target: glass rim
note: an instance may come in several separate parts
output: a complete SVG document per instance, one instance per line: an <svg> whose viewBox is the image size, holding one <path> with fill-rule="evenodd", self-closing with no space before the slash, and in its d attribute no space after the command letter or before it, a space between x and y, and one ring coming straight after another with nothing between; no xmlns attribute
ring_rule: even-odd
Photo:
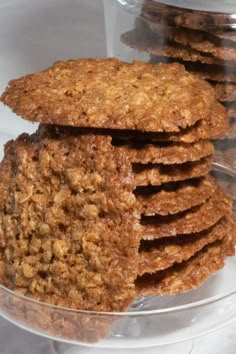
<svg viewBox="0 0 236 354"><path fill-rule="evenodd" d="M217 4L201 0L201 7L198 2L194 4L188 4L190 0L151 0L147 5L155 12L160 14L169 21L172 21L173 15L177 17L182 15L184 16L188 16L190 20L190 24L182 24L183 27L199 30L204 30L208 29L212 30L219 29L228 31L232 31L236 30L236 2L230 5L222 4L221 0L218 0ZM130 13L138 17L143 17L142 12L142 8L145 3L145 0L113 0L126 9ZM103 0L106 7L111 0ZM168 20L169 14L172 14L171 18ZM227 0L231 2L236 0ZM175 21L172 25L176 25ZM151 18L148 20L152 22Z"/></svg>
<svg viewBox="0 0 236 354"><path fill-rule="evenodd" d="M236 21L236 4L234 0L228 0L226 4L225 1L223 4L221 0L214 1L214 4L210 1L205 0L205 1L202 0L194 3L190 0L151 0L152 3L156 3L156 5L162 6L166 8L169 7L181 11L181 10L186 11L195 11L200 14L209 13L232 16ZM120 4L130 9L140 9L145 1L143 0L117 0ZM108 0L103 0L106 1Z"/></svg>
<svg viewBox="0 0 236 354"><path fill-rule="evenodd" d="M64 307L46 303L23 295L12 290L7 288L0 284L0 295L2 291L3 292L12 296L16 297L21 300L25 302L29 302L32 304L44 307L53 310L63 311L79 315L115 316L120 317L144 317L150 315L162 315L166 314L179 312L209 305L218 302L235 294L236 294L236 285L228 290L216 295L210 297L206 299L183 305L160 309L152 310L141 311L137 310L133 311L117 312L102 311L82 310ZM1 305L0 308L1 311Z"/></svg>

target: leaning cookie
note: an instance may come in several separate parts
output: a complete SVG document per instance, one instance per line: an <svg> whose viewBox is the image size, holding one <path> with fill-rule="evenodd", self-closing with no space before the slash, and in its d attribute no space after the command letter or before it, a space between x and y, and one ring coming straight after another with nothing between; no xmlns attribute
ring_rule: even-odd
<svg viewBox="0 0 236 354"><path fill-rule="evenodd" d="M7 145L5 158L0 170L4 177L0 181L0 189L4 197L0 207L1 258L4 262L4 273L0 282L14 290L20 289L27 296L56 305L87 310L118 311L126 310L135 297L134 281L137 273L138 250L140 237L138 233L139 216L135 199L132 193L133 188L131 164L125 155L113 147L109 136L96 136L92 134L83 134L64 127L45 127L31 136L24 134ZM12 160L14 165L9 169ZM14 221L21 220L20 224Z"/></svg>

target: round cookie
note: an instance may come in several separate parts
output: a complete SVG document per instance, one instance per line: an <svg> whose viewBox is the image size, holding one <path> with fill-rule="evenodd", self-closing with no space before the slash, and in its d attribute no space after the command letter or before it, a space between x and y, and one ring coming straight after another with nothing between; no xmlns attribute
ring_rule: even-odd
<svg viewBox="0 0 236 354"><path fill-rule="evenodd" d="M160 38L167 39L192 48L204 53L205 52L210 54L221 60L235 60L235 44L236 36L234 31L229 32L219 31L208 31L191 29L189 28L186 32L186 28L178 26L178 27L156 21L144 21L140 20L136 22L136 29L140 28L141 31L147 25L149 32L156 35Z"/></svg>
<svg viewBox="0 0 236 354"><path fill-rule="evenodd" d="M150 63L168 63L177 62L185 66L186 69L191 72L200 76L201 78L209 80L211 82L223 82L224 84L231 83L236 83L236 74L233 66L228 66L226 62L221 65L207 64L203 64L199 62L195 62L181 60L181 58L177 59L169 57L164 57L160 56L150 55Z"/></svg>
<svg viewBox="0 0 236 354"><path fill-rule="evenodd" d="M225 195L223 191L218 187L217 191L204 203L200 205L181 213L167 216L143 216L141 220L143 227L142 235L143 235L142 239L147 240L159 239L159 238L200 232L212 226L226 214L230 213L232 206L231 199Z"/></svg>
<svg viewBox="0 0 236 354"><path fill-rule="evenodd" d="M129 143L141 143L145 144L165 142L173 142L186 143L191 144L197 141L202 140L217 138L221 134L225 134L229 129L229 122L227 114L225 107L224 108L221 104L222 116L217 116L218 107L215 112L214 106L212 109L212 113L207 120L202 120L198 122L193 126L187 129L183 129L177 133L147 133L139 131L134 132L130 131L112 131L112 136L123 141L129 141Z"/></svg>
<svg viewBox="0 0 236 354"><path fill-rule="evenodd" d="M210 34L203 31L192 30L190 29L187 30L179 27L174 34L174 40L178 43L182 45L187 46L202 53L206 53L211 55L220 60L232 61L236 61L236 52L235 43L228 41L224 41ZM229 45L233 45L230 47Z"/></svg>
<svg viewBox="0 0 236 354"><path fill-rule="evenodd" d="M211 275L223 267L225 259L229 256L233 256L235 254L234 243L226 237L221 241L216 241L211 245L207 246L187 261L174 266L162 271L160 271L155 274L146 274L140 277L136 281L136 292L137 296L171 295L192 290L198 287Z"/></svg>
<svg viewBox="0 0 236 354"><path fill-rule="evenodd" d="M142 193L138 188L136 191L136 200L140 203L141 211L143 215L153 215L157 214L162 215L175 214L186 210L203 203L216 191L216 184L213 178L209 175L205 177L189 180L177 183L170 183L166 185L161 186L161 189L157 190L150 187L141 189Z"/></svg>
<svg viewBox="0 0 236 354"><path fill-rule="evenodd" d="M68 126L125 129L160 132L178 132L182 128L186 128L203 119L207 120L212 113L212 107L215 106L216 113L223 118L221 108L214 96L212 87L201 79L185 71L184 67L178 64L162 64L156 65L140 62L126 63L114 58L106 59L86 59L63 61L57 62L50 68L42 72L32 74L10 82L6 90L1 97L1 101L10 107L17 114L28 120L49 124L63 125Z"/></svg>
<svg viewBox="0 0 236 354"><path fill-rule="evenodd" d="M197 161L204 157L211 156L214 152L214 148L213 144L208 141L201 140L192 144L176 143L167 143L139 144L135 144L130 143L129 145L119 147L128 157L131 162L134 163L148 164L149 163L158 164L158 163L170 165L173 164L181 164L187 162L193 161Z"/></svg>
<svg viewBox="0 0 236 354"><path fill-rule="evenodd" d="M122 34L121 39L124 43L130 47L143 52L146 52L152 55L164 57L170 57L176 59L181 59L185 61L196 62L200 62L203 64L224 65L224 60L219 59L210 54L203 53L193 48L169 40L165 40L161 37L150 35L145 34L140 32L136 30L133 30ZM227 62L227 64L232 66L235 65L233 60Z"/></svg>
<svg viewBox="0 0 236 354"><path fill-rule="evenodd" d="M189 259L195 254L200 251L203 247L223 238L230 232L232 227L230 217L225 217L209 229L196 234L179 236L173 238L161 239L153 241L146 241L140 251L139 260L139 275L146 273L153 273L170 267L176 263L180 263Z"/></svg>
<svg viewBox="0 0 236 354"><path fill-rule="evenodd" d="M191 162L187 162L183 164L177 165L162 165L164 164L156 165L155 164L147 165L137 164L133 165L133 170L136 187L139 186L143 186L152 185L157 186L166 183L171 182L182 181L193 178L200 177L207 175L211 169L212 159L211 157L206 157L199 161Z"/></svg>

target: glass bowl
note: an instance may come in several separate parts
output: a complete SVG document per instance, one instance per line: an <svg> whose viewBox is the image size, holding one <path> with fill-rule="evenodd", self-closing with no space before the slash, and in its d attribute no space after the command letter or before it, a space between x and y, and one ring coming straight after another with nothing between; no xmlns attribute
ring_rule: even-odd
<svg viewBox="0 0 236 354"><path fill-rule="evenodd" d="M198 289L187 293L173 296L138 298L128 311L123 313L94 312L74 310L48 305L23 296L1 286L0 287L0 315L16 325L30 332L55 340L70 344L83 345L99 348L120 348L125 349L138 348L159 347L187 341L214 331L224 326L236 317L236 257L232 257L227 260L224 268L213 276Z"/></svg>

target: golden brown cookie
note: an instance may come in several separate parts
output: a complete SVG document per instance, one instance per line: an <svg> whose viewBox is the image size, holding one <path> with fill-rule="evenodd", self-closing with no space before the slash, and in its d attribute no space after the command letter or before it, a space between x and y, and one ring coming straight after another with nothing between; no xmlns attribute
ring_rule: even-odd
<svg viewBox="0 0 236 354"><path fill-rule="evenodd" d="M136 201L132 191L134 187L130 162L124 154L111 145L111 138L107 136L82 135L76 129L45 127L32 136L23 133L14 143L14 174L8 184L10 188L5 202L0 211L1 231L6 246L1 250L6 269L7 286L15 290L20 289L27 296L56 305L87 310L124 311L133 300L135 295L134 280L137 274L137 258L140 237L138 233L139 225L139 218Z"/></svg>
<svg viewBox="0 0 236 354"><path fill-rule="evenodd" d="M207 175L211 169L212 157L207 157L198 161L192 162L187 162L183 164L170 165L156 164L151 164L147 165L137 164L133 165L133 169L135 181L136 186L143 186L152 185L157 186L166 183L171 182L182 181L193 178L200 177Z"/></svg>
<svg viewBox="0 0 236 354"><path fill-rule="evenodd" d="M141 210L142 214L147 215L153 215L157 214L162 215L175 214L191 208L195 206L199 205L205 202L216 190L216 184L213 178L209 175L202 178L198 178L177 183L173 183L165 184L160 187L148 187L141 188L136 190L136 197L141 206Z"/></svg>
<svg viewBox="0 0 236 354"><path fill-rule="evenodd" d="M234 39L236 38L235 32L233 31L226 32L220 31L209 31L190 29L186 30L186 28L179 26L178 27L170 25L152 21L144 21L140 20L136 22L136 26L142 30L145 28L146 32L150 31L150 35L157 36L164 41L169 40L191 48L200 52L210 54L218 59L223 60L232 61L236 59L236 51Z"/></svg>
<svg viewBox="0 0 236 354"><path fill-rule="evenodd" d="M236 101L236 84L229 84L217 83L214 87L216 91L216 95L219 101L225 102L230 101Z"/></svg>
<svg viewBox="0 0 236 354"><path fill-rule="evenodd" d="M186 29L180 27L174 31L174 40L178 43L182 45L187 46L202 53L206 53L211 55L220 60L232 61L236 61L236 50L234 42L226 41L222 41L222 39L218 38L211 34L203 31L188 29L186 32Z"/></svg>
<svg viewBox="0 0 236 354"><path fill-rule="evenodd" d="M235 29L226 28L222 29L215 29L212 25L212 20L207 24L211 26L207 26L204 28L202 21L204 16L201 16L201 26L196 27L193 23L191 27L190 22L183 21L183 17L186 13L178 16L175 17L172 11L171 16L163 18L160 13L156 13L156 16L152 13L143 10L141 17L149 28L152 31L159 34L163 34L167 37L168 36L173 38L177 28L187 32L190 30L195 34L194 39L199 41L204 39L206 37L210 39L213 42L223 46L226 44L229 46L234 46L234 42L236 41L236 33Z"/></svg>
<svg viewBox="0 0 236 354"><path fill-rule="evenodd" d="M217 241L203 249L187 261L173 266L165 270L160 271L154 274L146 274L140 277L136 281L136 292L138 296L169 295L192 290L198 287L211 275L223 267L226 257L235 255L234 247L234 243L226 237L221 241Z"/></svg>
<svg viewBox="0 0 236 354"><path fill-rule="evenodd" d="M143 227L142 235L144 240L149 240L158 239L164 237L174 236L184 234L188 234L200 232L210 227L220 220L225 215L231 212L232 207L232 203L230 198L224 194L223 190L218 187L216 192L204 203L181 213L165 216L143 216L141 220Z"/></svg>
<svg viewBox="0 0 236 354"><path fill-rule="evenodd" d="M208 229L196 234L173 237L151 241L144 241L141 248L139 258L139 275L146 273L154 273L172 266L175 263L179 263L186 261L199 251L205 246L223 238L231 231L232 225L232 220L228 217L224 217L217 223L209 229Z"/></svg>
<svg viewBox="0 0 236 354"><path fill-rule="evenodd" d="M190 144L200 140L212 139L217 137L222 134L226 133L229 129L229 120L225 109L222 105L222 111L224 111L224 117L220 117L214 114L215 110L213 106L212 114L208 120L202 120L194 125L194 126L187 129L183 129L178 133L147 133L138 131L134 132L130 131L111 131L116 140L118 138L123 141L128 141L133 143L137 143L150 144L150 142L154 143L167 142L177 142L186 143ZM109 131L108 134L111 134Z"/></svg>
<svg viewBox="0 0 236 354"><path fill-rule="evenodd" d="M156 35L164 40L168 39L200 51L200 52L204 52L209 53L218 58L222 60L232 60L232 58L227 59L223 57L219 57L226 53L232 56L232 53L236 51L234 50L236 37L235 31L215 31L188 29L188 30L184 27L171 24L167 22L160 22L154 18L147 18L146 14L143 14L142 20L136 20L136 28L142 30L146 25L151 34ZM195 48L195 44L197 47Z"/></svg>
<svg viewBox="0 0 236 354"><path fill-rule="evenodd" d="M14 148L14 142L13 140L8 142L7 143L4 147L4 157L2 161L0 163L0 196L1 194L0 203L0 211L4 210L9 193L9 186L11 179L13 171L13 166L14 162L13 158ZM3 235L0 232L0 241ZM0 221L1 223L1 219L0 217Z"/></svg>
<svg viewBox="0 0 236 354"><path fill-rule="evenodd" d="M136 30L132 30L121 35L121 40L130 47L142 52L146 52L152 55L164 57L169 57L177 59L181 59L187 61L196 62L200 62L204 64L224 65L224 61L217 58L210 54L200 52L197 50L189 46L185 46L176 42L162 39L163 37L154 36L149 34L141 33ZM233 66L233 61L229 61L228 64Z"/></svg>
<svg viewBox="0 0 236 354"><path fill-rule="evenodd" d="M194 74L196 74L205 79L209 80L213 82L236 83L236 74L233 66L228 66L226 62L222 63L222 65L214 65L202 64L199 62L194 62L186 61L169 57L165 57L152 55L150 57L150 63L170 63L177 62L185 66L186 69Z"/></svg>
<svg viewBox="0 0 236 354"><path fill-rule="evenodd" d="M228 66L226 62L224 64L220 65L212 65L197 63L185 62L185 66L187 70L193 73L198 74L201 78L209 80L213 82L232 83L236 83L236 75L235 71L233 67Z"/></svg>
<svg viewBox="0 0 236 354"><path fill-rule="evenodd" d="M213 144L206 140L207 141L199 141L190 145L191 144L177 143L163 143L145 144L141 143L131 144L124 146L120 146L120 148L128 157L132 163L139 163L143 164L152 163L158 163L170 165L171 164L180 164L191 161L197 161L204 157L211 156L214 152L214 148Z"/></svg>
<svg viewBox="0 0 236 354"><path fill-rule="evenodd" d="M221 12L216 13L212 11L205 12L201 11L184 11L180 10L178 14L174 19L174 23L179 26L182 26L188 28L185 30L191 29L202 30L215 36L224 39L222 38L233 40L235 40L234 29L235 19L234 21L234 16L231 16L230 11L223 13L219 13Z"/></svg>
<svg viewBox="0 0 236 354"><path fill-rule="evenodd" d="M0 284L5 284L7 283L6 274L5 262L3 258L3 254L2 250L4 249L5 245L5 240L3 230L3 223L2 216L1 216L4 212L6 204L7 199L9 194L9 186L13 171L13 160L12 155L14 143L13 141L9 141L5 146L4 151L5 155L3 160L1 161L0 166L0 196L1 194L0 203Z"/></svg>
<svg viewBox="0 0 236 354"><path fill-rule="evenodd" d="M162 132L178 132L182 128L186 128L203 119L209 119L213 106L219 111L215 113L223 119L223 113L220 105L215 99L212 87L207 83L193 75L186 72L183 66L176 64L165 65L165 64L156 65L140 62L129 64L110 57L110 59L86 59L63 61L57 62L47 70L11 81L1 97L1 101L10 107L14 112L31 121L71 126L122 129Z"/></svg>
<svg viewBox="0 0 236 354"><path fill-rule="evenodd" d="M230 112L225 111L224 118L219 118L214 115L214 109L213 107L211 119L207 120L203 120L197 123L195 126L185 130L183 130L179 133L173 134L164 134L159 138L161 139L169 141L169 140L178 142L178 141L187 143L191 143L198 140L203 139L213 139L220 134L228 132L229 128L229 124L228 115Z"/></svg>
<svg viewBox="0 0 236 354"><path fill-rule="evenodd" d="M143 18L147 21L164 25L178 26L182 26L187 28L204 30L212 33L216 36L223 38L225 38L223 35L223 30L215 30L215 28L225 28L226 37L229 32L234 32L234 28L235 21L234 17L230 15L230 10L225 13L216 13L208 11L204 11L193 9L184 9L178 6L174 7L165 3L158 2L154 0L144 0L141 12L140 17ZM225 8L227 8L227 4Z"/></svg>

